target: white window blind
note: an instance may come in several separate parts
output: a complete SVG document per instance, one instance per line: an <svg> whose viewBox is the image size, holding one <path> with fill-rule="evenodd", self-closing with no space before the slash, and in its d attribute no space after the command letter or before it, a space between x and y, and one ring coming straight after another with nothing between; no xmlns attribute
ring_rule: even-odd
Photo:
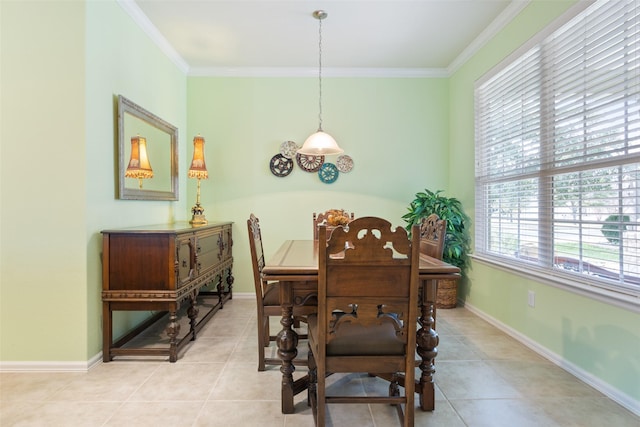
<svg viewBox="0 0 640 427"><path fill-rule="evenodd" d="M598 1L555 31L539 41L524 54L495 72L476 87L476 219L475 254L543 270L550 274L640 297L640 15L635 1Z"/></svg>

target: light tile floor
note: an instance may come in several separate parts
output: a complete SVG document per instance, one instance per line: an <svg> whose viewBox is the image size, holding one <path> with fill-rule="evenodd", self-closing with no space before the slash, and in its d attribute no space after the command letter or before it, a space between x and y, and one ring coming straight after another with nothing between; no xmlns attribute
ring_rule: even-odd
<svg viewBox="0 0 640 427"><path fill-rule="evenodd" d="M97 366L86 373L0 373L0 426L186 426L280 426L313 426L313 419L304 392L296 397L296 414L281 415L279 395L281 374L278 366L271 366L264 372L257 372L257 352L255 300L236 298L224 306L202 330L197 340L185 347L176 363L151 358L119 360ZM640 418L463 308L438 311L439 354L436 363L436 411L430 412L416 411L415 426L503 426L508 427L597 426L640 427ZM395 411L388 405L330 405L328 426L399 426ZM386 392L388 383L365 375L330 376L331 387L352 390L357 393ZM139 340L150 345L166 340L161 327L151 329ZM296 370L296 377L306 374L306 366ZM272 327L276 329L280 326L275 318Z"/></svg>

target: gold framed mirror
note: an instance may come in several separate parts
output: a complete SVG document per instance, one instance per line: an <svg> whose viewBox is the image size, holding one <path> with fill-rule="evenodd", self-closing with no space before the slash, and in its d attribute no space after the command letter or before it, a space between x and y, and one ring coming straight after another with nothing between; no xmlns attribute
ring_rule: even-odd
<svg viewBox="0 0 640 427"><path fill-rule="evenodd" d="M178 200L178 129L120 94L118 100L118 143L119 157L118 162L119 198L131 200L158 200L173 201Z"/></svg>

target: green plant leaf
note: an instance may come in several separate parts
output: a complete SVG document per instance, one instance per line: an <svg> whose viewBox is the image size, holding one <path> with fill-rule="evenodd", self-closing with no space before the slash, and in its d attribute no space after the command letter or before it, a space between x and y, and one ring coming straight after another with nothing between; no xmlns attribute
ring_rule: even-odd
<svg viewBox="0 0 640 427"><path fill-rule="evenodd" d="M426 188L423 192L416 193L415 198L409 205L407 212L401 218L407 223L406 230L410 231L412 225L419 223L424 218L435 212L441 218L447 220L447 232L443 254L443 260L460 268L464 276L468 267L469 261L468 255L471 250L471 239L468 226L471 220L465 212L461 202L456 198L443 196L443 190L432 191Z"/></svg>

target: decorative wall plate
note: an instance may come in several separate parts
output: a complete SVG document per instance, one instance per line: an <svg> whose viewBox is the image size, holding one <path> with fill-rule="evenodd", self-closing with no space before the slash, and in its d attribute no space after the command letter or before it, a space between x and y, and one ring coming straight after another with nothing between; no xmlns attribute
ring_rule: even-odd
<svg viewBox="0 0 640 427"><path fill-rule="evenodd" d="M291 141L285 141L281 144L280 149L280 153L285 157L289 159L293 159L296 155L296 153L299 148L295 142Z"/></svg>
<svg viewBox="0 0 640 427"><path fill-rule="evenodd" d="M319 177L321 181L328 184L332 183L336 181L339 175L338 168L334 164L330 163L323 163L318 172Z"/></svg>
<svg viewBox="0 0 640 427"><path fill-rule="evenodd" d="M306 155L297 153L296 156L297 163L300 168L307 172L317 172L320 168L324 162L325 156L321 155Z"/></svg>
<svg viewBox="0 0 640 427"><path fill-rule="evenodd" d="M337 158L336 164L339 171L343 173L347 173L351 171L353 167L353 161L351 157L347 155L342 155Z"/></svg>
<svg viewBox="0 0 640 427"><path fill-rule="evenodd" d="M293 160L288 158L281 154L277 154L273 156L270 162L270 169L273 174L278 177L284 177L290 174L293 169Z"/></svg>

